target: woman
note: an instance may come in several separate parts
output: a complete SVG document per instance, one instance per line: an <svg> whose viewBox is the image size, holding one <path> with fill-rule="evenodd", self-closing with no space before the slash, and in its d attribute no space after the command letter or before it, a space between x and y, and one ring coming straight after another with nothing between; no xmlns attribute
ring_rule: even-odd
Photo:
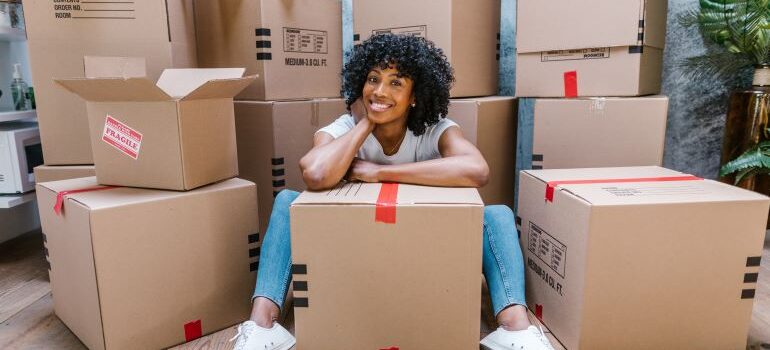
<svg viewBox="0 0 770 350"><path fill-rule="evenodd" d="M452 69L442 51L424 38L387 34L374 36L356 47L343 73L343 86L349 113L315 133L313 148L299 162L308 189L319 190L331 188L343 180L370 182L396 182L437 186L480 187L487 183L488 167L480 152L464 138L458 125L446 118L449 100L449 90L453 81ZM499 328L480 342L486 349L552 349L544 335L529 323L524 297L524 269L513 214L507 206L486 206L484 213L483 266ZM235 349L286 350L294 345L295 339L276 322L289 285L291 261L289 223L289 205L299 194L285 189L276 198L262 249L251 319L240 325Z"/></svg>

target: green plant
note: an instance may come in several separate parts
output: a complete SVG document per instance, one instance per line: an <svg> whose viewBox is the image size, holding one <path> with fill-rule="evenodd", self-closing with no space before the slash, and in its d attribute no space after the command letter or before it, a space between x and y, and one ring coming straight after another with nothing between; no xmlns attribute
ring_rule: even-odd
<svg viewBox="0 0 770 350"><path fill-rule="evenodd" d="M770 174L770 141L763 141L754 146L735 159L723 165L720 170L720 176L725 176L736 173L735 180L736 185L744 178L760 174ZM766 131L770 134L770 128Z"/></svg>
<svg viewBox="0 0 770 350"><path fill-rule="evenodd" d="M706 53L685 59L682 63L688 73L695 77L706 78L714 78L722 80L734 79L736 75L745 76L750 76L753 66L770 64L770 0L699 0L699 8L690 10L679 17L679 21L685 28L697 25L705 38L712 43L724 49L709 49Z"/></svg>

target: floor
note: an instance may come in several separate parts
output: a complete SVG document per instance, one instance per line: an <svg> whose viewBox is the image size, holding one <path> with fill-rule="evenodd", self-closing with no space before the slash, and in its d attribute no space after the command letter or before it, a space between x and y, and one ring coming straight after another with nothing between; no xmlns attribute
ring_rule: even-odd
<svg viewBox="0 0 770 350"><path fill-rule="evenodd" d="M0 245L0 349L22 349L26 350L47 349L85 349L85 347L54 314L45 258L42 248L42 235L38 232L31 232ZM765 244L751 324L748 350L770 349L770 239ZM235 326L178 346L173 350L212 349L231 349L233 344L228 341L235 333ZM494 329L494 317L489 306L488 295L485 290L481 318L481 338ZM293 316L290 310L282 322L293 332ZM563 350L551 334L546 333L557 350Z"/></svg>

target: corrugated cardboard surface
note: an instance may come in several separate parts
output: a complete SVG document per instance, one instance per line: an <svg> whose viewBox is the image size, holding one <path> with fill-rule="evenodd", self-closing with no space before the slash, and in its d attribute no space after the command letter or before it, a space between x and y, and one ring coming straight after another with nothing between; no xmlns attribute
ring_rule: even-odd
<svg viewBox="0 0 770 350"><path fill-rule="evenodd" d="M42 165L34 168L35 178L37 183L70 179L95 176L95 168L93 165L75 166L56 166Z"/></svg>
<svg viewBox="0 0 770 350"><path fill-rule="evenodd" d="M235 101L235 117L237 140L239 173L241 177L257 183L259 190L260 232L264 233L267 227L275 194L282 189L290 189L302 192L306 187L299 166L299 160L312 148L314 134L318 129L327 125L347 112L343 99L318 99L309 101L273 102Z"/></svg>
<svg viewBox="0 0 770 350"><path fill-rule="evenodd" d="M489 183L478 190L485 204L505 204L512 208L514 203L515 156L514 152L516 143L516 103L514 98L510 97L495 96L495 97L464 99L451 99L450 104L448 118L458 123L465 137L479 149L487 162L489 169Z"/></svg>
<svg viewBox="0 0 770 350"><path fill-rule="evenodd" d="M248 316L256 273L250 271L248 236L257 231L256 190L253 183L239 179L233 179L188 192L179 192L121 188L68 195L64 201L64 214L58 217L52 210L57 192L96 186L94 177L39 184L36 188L51 266L50 272L55 313L90 349L165 348L185 341L184 324L200 319L204 335L245 320Z"/></svg>
<svg viewBox="0 0 770 350"><path fill-rule="evenodd" d="M84 77L84 56L119 56L146 57L147 72L149 79L156 79L164 68L175 67L193 67L197 64L195 56L195 38L192 17L192 0L171 0L167 1L97 3L62 3L51 1L36 1L27 3L24 8L32 74L32 81L37 99L37 113L40 126L44 155L47 165L62 165L93 164L85 104L54 84L52 78L71 77ZM97 11L101 9L134 11Z"/></svg>
<svg viewBox="0 0 770 350"><path fill-rule="evenodd" d="M442 188L399 185L395 224L374 222L380 184L351 183L332 191L302 194L291 206L292 254L294 264L304 265L306 274L295 268L293 277L295 282L306 282L306 292L294 288L297 347L303 349L379 349L395 347L403 349L470 349L478 347L483 206L475 189ZM307 307L298 306L298 300L307 300Z"/></svg>
<svg viewBox="0 0 770 350"><path fill-rule="evenodd" d="M451 91L451 97L488 96L498 94L498 62L496 58L497 33L500 27L500 0L471 1L451 0L412 1L400 0L390 2L384 7L381 2L370 0L357 0L354 4L354 32L359 40L365 40L375 33L388 32L400 34L404 33L425 37L433 42L444 51L454 70L456 82Z"/></svg>
<svg viewBox="0 0 770 350"><path fill-rule="evenodd" d="M755 193L709 180L582 184L567 184L556 187L552 203L544 200L547 181L663 177L686 175L674 171L656 167L627 168L535 170L522 172L519 211L527 277L527 298L530 308L542 311L542 320L559 340L569 349L745 349L753 299L743 294L756 289L756 282L743 280L759 268L749 263L749 258L761 256L770 199Z"/></svg>
<svg viewBox="0 0 770 350"><path fill-rule="evenodd" d="M260 75L255 82L238 95L236 99L251 100L282 100L340 96L342 61L341 18L341 2L332 0L291 0L287 1L235 0L218 1L199 0L195 2L199 61L202 67L247 67L247 73Z"/></svg>

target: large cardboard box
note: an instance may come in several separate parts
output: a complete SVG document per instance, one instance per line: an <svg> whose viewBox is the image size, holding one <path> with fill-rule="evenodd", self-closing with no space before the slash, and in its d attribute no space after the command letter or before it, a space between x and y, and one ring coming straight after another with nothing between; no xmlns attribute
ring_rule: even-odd
<svg viewBox="0 0 770 350"><path fill-rule="evenodd" d="M95 168L93 165L71 166L58 166L42 165L34 168L34 172L36 181L38 183L85 177L90 177L95 176Z"/></svg>
<svg viewBox="0 0 770 350"><path fill-rule="evenodd" d="M667 0L591 0L581 1L559 0L552 1L522 0L517 2L516 65L516 95L520 97L629 96L660 93L663 48L665 40L667 13Z"/></svg>
<svg viewBox="0 0 770 350"><path fill-rule="evenodd" d="M84 77L84 56L128 56L145 58L148 78L156 80L164 68L179 67L196 67L196 52L192 0L87 2L65 2L52 0L26 1L24 7L33 85L35 89L38 119L46 165L63 165L93 164L85 103L72 97L53 83L52 77Z"/></svg>
<svg viewBox="0 0 770 350"><path fill-rule="evenodd" d="M295 325L298 348L320 350L353 349L472 349L478 347L480 323L481 275L483 206L477 191L471 188L446 188L374 183L350 183L329 191L305 192L291 205L291 219Z"/></svg>
<svg viewBox="0 0 770 350"><path fill-rule="evenodd" d="M626 168L531 170L522 172L519 199L520 230L526 267L528 305L568 349L745 349L770 200L762 195L718 182L695 177L659 167L631 167Z"/></svg>
<svg viewBox="0 0 770 350"><path fill-rule="evenodd" d="M256 262L249 261L258 248L247 243L257 230L256 188L253 183L239 179L232 179L191 191L183 192L122 188L68 194L63 196L61 216L54 212L55 203L63 191L94 188L98 184L93 177L37 184L37 193L50 264L50 275L55 313L89 349L153 349L166 348L227 327L249 318L250 298L254 287Z"/></svg>
<svg viewBox="0 0 770 350"><path fill-rule="evenodd" d="M505 204L513 208L514 200L515 158L512 153L516 144L516 100L512 97L494 96L490 97L461 99L451 99L449 107L448 118L458 123L464 136L478 148L489 165L489 183L478 190L485 204Z"/></svg>
<svg viewBox="0 0 770 350"><path fill-rule="evenodd" d="M344 99L315 99L317 100L277 102L235 101L235 119L238 154L238 165L240 177L255 182L260 189L259 201L260 223L260 232L265 233L272 210L273 199L280 190L287 189L302 191L306 189L299 163L300 159L312 148L314 135L317 130L329 124L347 112Z"/></svg>
<svg viewBox="0 0 770 350"><path fill-rule="evenodd" d="M535 169L547 169L662 165L667 121L668 100L667 96L648 96L650 97L627 98L519 99L518 112L516 159L516 175L522 170Z"/></svg>
<svg viewBox="0 0 770 350"><path fill-rule="evenodd" d="M501 0L478 0L474 1L452 0L439 0L421 1L397 0L389 2L387 6L376 0L356 0L353 5L354 40L358 42L368 39L372 34L389 33L415 35L427 38L443 50L454 70L456 81L451 91L451 97L463 97L496 95L498 91L498 53Z"/></svg>
<svg viewBox="0 0 770 350"><path fill-rule="evenodd" d="M341 1L335 0L291 0L277 1L255 0L195 0L195 7L199 62L202 67L247 67L247 74L259 74L258 79L238 95L236 99L255 100L272 100L303 99L321 97L340 97L342 61L342 19Z"/></svg>
<svg viewBox="0 0 770 350"><path fill-rule="evenodd" d="M87 100L90 129L97 177L100 184L177 190L187 190L238 175L233 106L233 96L254 81L254 76L242 77L244 68L223 68L219 69L169 69L164 71L156 84L145 78L129 78L57 79L59 85Z"/></svg>

